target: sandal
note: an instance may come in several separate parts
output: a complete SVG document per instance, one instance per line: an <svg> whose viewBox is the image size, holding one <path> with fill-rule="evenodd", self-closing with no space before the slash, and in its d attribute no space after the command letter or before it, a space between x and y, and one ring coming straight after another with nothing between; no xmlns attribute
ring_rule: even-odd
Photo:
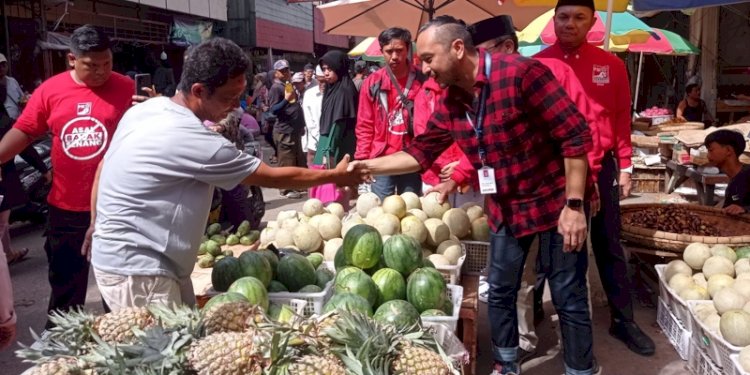
<svg viewBox="0 0 750 375"><path fill-rule="evenodd" d="M8 255L12 254L12 256L8 256L7 262L8 266L19 262L23 260L28 254L30 250L29 248L23 248L21 249L16 251L12 251L5 255Z"/></svg>

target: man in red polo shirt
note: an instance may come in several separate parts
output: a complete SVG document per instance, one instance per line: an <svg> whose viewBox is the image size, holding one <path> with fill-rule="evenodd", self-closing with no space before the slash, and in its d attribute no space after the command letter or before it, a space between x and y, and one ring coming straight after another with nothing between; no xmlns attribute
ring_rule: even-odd
<svg viewBox="0 0 750 375"><path fill-rule="evenodd" d="M655 350L654 342L643 332L634 321L631 283L628 276L627 263L620 241L620 199L629 195L631 184L630 178L632 171L632 147L630 138L631 118L631 105L630 86L625 65L618 57L588 43L585 36L595 23L595 10L593 0L560 0L555 8L554 23L557 42L534 57L553 58L568 64L576 74L589 97L606 109L604 120L598 128L603 156L597 182L602 204L599 213L592 217L591 228L591 240L602 283L608 298L611 315L610 334L624 342L630 350L641 355L652 355Z"/></svg>
<svg viewBox="0 0 750 375"><path fill-rule="evenodd" d="M361 86L357 120L355 131L357 141L355 159L368 159L395 153L402 150L405 145L410 143L414 135L413 124L413 110L414 100L421 88L423 77L411 63L412 43L411 33L407 29L397 28L390 28L383 31L378 38L386 65L366 78ZM400 194L408 191L420 194L422 185L419 173L409 173L401 175L379 175L372 184L372 191L382 199L395 193Z"/></svg>
<svg viewBox="0 0 750 375"><path fill-rule="evenodd" d="M429 168L442 152L456 142L477 171L480 190L485 194L491 232L491 261L489 275L490 290L488 304L495 364L493 375L519 374L516 299L526 255L536 234L548 233L552 239L547 256L554 260L550 276L551 290L560 315L566 374L587 375L594 373L591 323L588 304L586 279L587 253L580 251L586 237L586 217L583 204L586 198L587 153L592 147L591 135L585 120L548 69L536 61L517 56L476 50L466 26L449 17L438 17L422 27L416 44L425 74L430 74L445 90L444 99L428 122L427 131L419 136L401 152L375 159L353 162L349 168L368 171L373 175L411 173Z"/></svg>
<svg viewBox="0 0 750 375"><path fill-rule="evenodd" d="M12 129L0 140L0 162L7 162L37 138L49 132L53 136L52 157L53 183L48 197L49 217L45 249L48 258L50 291L49 311L66 310L85 305L90 262L86 254L81 253L82 244L90 223L91 191L97 167L110 143L120 118L130 106L135 89L133 80L112 71L112 55L109 38L104 32L86 24L72 33L68 61L72 69L49 78L37 89ZM46 327L51 329L52 323L48 321Z"/></svg>

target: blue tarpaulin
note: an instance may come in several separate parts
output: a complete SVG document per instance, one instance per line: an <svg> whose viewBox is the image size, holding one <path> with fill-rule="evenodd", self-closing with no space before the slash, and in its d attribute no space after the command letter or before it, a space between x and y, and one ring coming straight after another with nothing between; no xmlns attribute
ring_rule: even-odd
<svg viewBox="0 0 750 375"><path fill-rule="evenodd" d="M741 3L750 1L724 0L632 0L634 10L637 11L672 10L682 10L688 8L692 8L707 7Z"/></svg>

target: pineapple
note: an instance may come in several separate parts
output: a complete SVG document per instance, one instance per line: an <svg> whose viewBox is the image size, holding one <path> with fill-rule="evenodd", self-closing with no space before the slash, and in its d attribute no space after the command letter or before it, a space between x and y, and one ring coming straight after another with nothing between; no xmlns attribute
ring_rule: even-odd
<svg viewBox="0 0 750 375"><path fill-rule="evenodd" d="M124 343L132 341L134 337L133 328L144 329L153 326L155 322L154 318L150 311L145 307L131 307L103 315L96 318L93 326L94 330L105 342L112 343Z"/></svg>
<svg viewBox="0 0 750 375"><path fill-rule="evenodd" d="M59 357L40 363L29 370L28 375L76 375L93 374L93 371L86 371L79 366L78 362L75 358L67 357Z"/></svg>
<svg viewBox="0 0 750 375"><path fill-rule="evenodd" d="M267 345L262 341L265 336L251 332L227 332L225 333L215 333L193 343L188 356L191 368L201 375L232 375L237 374L260 375L268 364L263 354Z"/></svg>
<svg viewBox="0 0 750 375"><path fill-rule="evenodd" d="M288 374L309 375L346 375L346 371L342 365L340 360L332 355L325 356L309 355L305 355L294 362L288 369Z"/></svg>
<svg viewBox="0 0 750 375"><path fill-rule="evenodd" d="M204 312L204 323L207 335L215 333L226 332L242 332L251 327L255 326L255 323L260 322L263 318L263 314L261 308L244 301L230 302L214 306L212 306L209 310Z"/></svg>
<svg viewBox="0 0 750 375"><path fill-rule="evenodd" d="M423 348L407 344L401 346L399 354L392 364L393 371L398 374L401 373L413 375L449 375L452 373L440 355L430 350Z"/></svg>

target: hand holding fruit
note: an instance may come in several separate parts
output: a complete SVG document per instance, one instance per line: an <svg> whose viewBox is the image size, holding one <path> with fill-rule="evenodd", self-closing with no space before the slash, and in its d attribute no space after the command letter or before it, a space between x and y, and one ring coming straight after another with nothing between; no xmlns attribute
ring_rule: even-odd
<svg viewBox="0 0 750 375"><path fill-rule="evenodd" d="M438 201L441 204L445 202L450 194L452 194L458 191L458 187L457 183L453 180L449 178L445 181L444 181L425 192L425 196L433 192L439 192Z"/></svg>

